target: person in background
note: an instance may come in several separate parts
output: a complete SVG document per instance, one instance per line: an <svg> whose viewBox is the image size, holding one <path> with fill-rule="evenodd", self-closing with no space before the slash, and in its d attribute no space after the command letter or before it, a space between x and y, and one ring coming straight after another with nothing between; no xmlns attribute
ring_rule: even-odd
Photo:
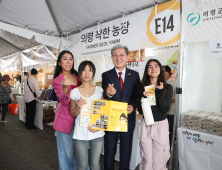
<svg viewBox="0 0 222 170"><path fill-rule="evenodd" d="M26 72L24 72L24 80L26 80L29 76L30 75Z"/></svg>
<svg viewBox="0 0 222 170"><path fill-rule="evenodd" d="M2 81L2 74L0 72L0 84Z"/></svg>
<svg viewBox="0 0 222 170"><path fill-rule="evenodd" d="M142 119L140 124L138 127L138 134L140 149L142 160L140 164L140 170L167 170L166 164L170 157L169 134L169 129L168 122L166 118L166 114L169 110L173 94L173 87L165 82L164 75L161 63L155 59L150 59L146 64L141 84L139 90L139 100L143 97L149 96L149 91L144 91L144 86L154 85L155 89L156 105L151 106L151 108L154 120L154 124L147 126L144 119ZM143 114L143 111L141 105L138 106L139 113Z"/></svg>
<svg viewBox="0 0 222 170"><path fill-rule="evenodd" d="M138 72L131 70L126 67L127 62L129 58L129 49L125 46L118 44L112 48L111 53L113 63L115 67L112 69L103 73L102 75L102 79L103 97L108 100L112 100L115 101L128 103L128 109L127 107L128 117L128 132L111 132L105 131L105 143L104 147L105 151L104 156L104 170L114 170L114 158L116 153L117 147L118 138L120 137L120 170L129 170L130 161L131 157L132 146L133 132L135 127L136 115L135 111L139 104L139 101L137 97L138 88L140 83L140 80Z"/></svg>
<svg viewBox="0 0 222 170"><path fill-rule="evenodd" d="M96 70L95 65L90 61L84 60L86 61L81 62L79 66L78 72L82 83L79 87L72 90L70 94L71 101L70 102L70 108L72 116L76 118L74 132L73 136L74 140L74 144L78 162L77 165L77 170L87 170L88 164L88 157L89 157L89 164L91 170L100 170L100 155L103 147L104 135L105 134L103 130L95 130L90 127L92 126L84 127L81 126L81 119L82 115L81 110L84 104L87 104L90 108L90 112L92 107L92 100L104 100L103 96L103 88L99 87L92 84L95 76ZM90 144L90 157L88 154L88 147Z"/></svg>
<svg viewBox="0 0 222 170"><path fill-rule="evenodd" d="M57 146L59 162L59 170L76 170L76 161L74 155L74 143L73 136L74 126L74 122L75 118L71 116L70 107L70 91L75 88L79 86L80 82L77 71L74 68L74 57L72 53L68 51L62 51L59 55L57 60L57 64L55 69L54 78L52 85L53 86L55 95L58 97L58 104L55 117L54 124L53 128L56 130Z"/></svg>
<svg viewBox="0 0 222 170"><path fill-rule="evenodd" d="M39 88L39 84L37 80L38 71L37 70L33 68L32 70L31 68L31 74L24 82L24 99L26 107L26 123L25 125L27 129L36 129L36 126L35 128L34 124L36 109L36 99L41 100L40 95ZM35 92L37 96L38 97L34 97L33 91L34 92Z"/></svg>
<svg viewBox="0 0 222 170"><path fill-rule="evenodd" d="M176 81L170 78L172 74L171 72L171 68L169 66L165 65L164 67L163 65L164 76L166 83L170 84L173 88L173 96L170 107L169 111L168 111L166 116L167 116L168 121L169 125L169 133L170 131L169 136L170 147L171 149L172 139L173 130L174 122L175 106L176 89Z"/></svg>
<svg viewBox="0 0 222 170"><path fill-rule="evenodd" d="M15 77L13 78L14 84L14 88L17 88L21 86L20 82L19 82L17 77Z"/></svg>
<svg viewBox="0 0 222 170"><path fill-rule="evenodd" d="M8 85L9 80L11 80L11 79L8 74L4 75L2 78L2 82L0 84L0 109L2 109L2 115L1 122L3 123L7 123L7 121L5 119L8 106L8 103L12 100L9 97L10 92L11 94L11 89L9 83Z"/></svg>

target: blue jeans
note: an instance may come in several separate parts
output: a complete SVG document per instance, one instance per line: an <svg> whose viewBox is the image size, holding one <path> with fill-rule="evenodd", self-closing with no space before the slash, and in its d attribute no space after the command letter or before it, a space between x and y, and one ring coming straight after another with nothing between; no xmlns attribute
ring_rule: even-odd
<svg viewBox="0 0 222 170"><path fill-rule="evenodd" d="M88 142L90 145L90 159L89 163L90 167L91 170L100 170L100 162L99 162L104 140L104 137L100 137L92 140L78 140L74 139L74 145L78 161L77 164L77 170L87 170L88 160Z"/></svg>
<svg viewBox="0 0 222 170"><path fill-rule="evenodd" d="M73 137L74 125L71 134L67 134L59 131L56 131L57 145L58 152L59 164L59 170L77 170L76 167L77 161L74 156L74 142Z"/></svg>

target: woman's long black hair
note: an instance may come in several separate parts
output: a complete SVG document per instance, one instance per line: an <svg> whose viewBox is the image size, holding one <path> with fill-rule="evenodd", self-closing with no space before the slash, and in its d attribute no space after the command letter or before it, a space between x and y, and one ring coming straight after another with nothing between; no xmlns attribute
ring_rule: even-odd
<svg viewBox="0 0 222 170"><path fill-rule="evenodd" d="M160 73L158 77L158 78L157 82L159 86L161 81L162 82L164 87L164 94L166 94L167 90L167 86L166 82L164 78L164 74L162 65L161 64L158 60L154 59L150 59L147 63L145 67L144 73L143 76L142 81L139 88L139 97L141 98L143 95L145 85L146 86L151 85L150 82L150 77L147 72L148 72L148 68L150 63L152 62L156 62L160 68Z"/></svg>
<svg viewBox="0 0 222 170"><path fill-rule="evenodd" d="M74 61L74 57L72 53L69 51L65 51L65 50L61 52L60 53L57 59L57 63L55 69L54 75L54 79L59 76L62 70L62 68L59 64L60 61L61 63L61 59L63 55L67 53L71 55L73 59L73 61ZM73 64L73 65L71 69L71 73L74 73L78 78L78 73L74 68L74 63ZM53 99L57 98L56 97L56 94L53 88Z"/></svg>

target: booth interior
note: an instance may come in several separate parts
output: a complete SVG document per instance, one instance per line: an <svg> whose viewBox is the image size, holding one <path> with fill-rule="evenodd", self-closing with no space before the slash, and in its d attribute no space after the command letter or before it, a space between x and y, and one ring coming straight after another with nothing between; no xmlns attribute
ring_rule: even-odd
<svg viewBox="0 0 222 170"><path fill-rule="evenodd" d="M47 22L51 18L50 12L48 17L45 12L44 18L38 20L44 27L35 26L35 31L28 28L30 26L16 26L8 17L6 23L0 22L0 30L9 31L22 37L32 40L36 39L38 43L44 44L59 50L68 50L72 52L74 56L74 67L77 71L81 62L85 60L90 60L95 64L96 70L94 84L98 86L102 86L102 73L113 68L111 53L112 47L118 44L127 45L130 51L130 57L127 63L127 67L138 72L141 80L142 79L147 61L150 59L158 59L162 65L167 65L171 68L172 74L171 79L177 81L176 108L174 123L174 136L176 136L176 150L175 161L176 165L175 169L186 170L196 170L202 169L217 170L222 168L222 155L221 151L222 145L222 66L221 50L222 38L221 24L222 12L221 7L222 3L221 0L210 1L206 0L197 0L193 1L183 0L162 0L156 1L150 0L148 1L133 1L126 5L126 1L112 2L105 1L100 4L111 9L114 12L106 13L116 15L110 17L102 15L103 11L95 10L93 14L89 15L88 11L83 14L82 10L86 10L85 6L79 3L76 7L78 12L75 17L63 13L56 13L57 16L53 19L66 17L65 21L60 19L57 26L48 26L52 30L42 30L48 25L55 22ZM47 49L43 44L36 48L32 48L13 55L0 58L1 74L8 74L12 78L17 75L23 75L23 71L30 73L30 68L35 68L39 71L38 80L40 89L43 90L42 94L48 94L46 98L42 101L37 101L37 116L35 124L39 129L43 129L46 124L54 119L54 112L56 108L57 101L49 100L50 96L50 92L45 92L51 88L55 63L57 58L54 54L58 54L58 50ZM137 135L137 128L141 120L141 116L138 112L133 139L133 147L130 165L130 169L134 169L141 161L139 142ZM16 98L19 105L19 119L25 122L25 105L21 90L14 90L14 99ZM216 58L212 52L211 45L211 40L219 40L215 45L220 52ZM50 1L55 12L59 10L62 2L56 1ZM64 11L75 11L68 8L75 6L72 1L68 1ZM94 3L90 3L92 9L98 9L98 4ZM117 150L116 160L119 160L119 146ZM6 1L0 1L4 7L7 7ZM48 9L48 7L43 5L36 5L36 8L44 7ZM25 20L16 16L14 20ZM14 4L22 6L18 2L14 0ZM127 14L127 6L132 9ZM2 34L3 38L7 38L7 34ZM72 31L64 30L67 26ZM13 85L13 81L9 81L10 85ZM31 0L29 3L38 3ZM25 11L27 5L23 5ZM11 66L17 68L11 70ZM6 17L7 12L2 16ZM135 10L131 7L135 5ZM122 7L121 11L118 7ZM126 9L125 13L122 9Z"/></svg>
<svg viewBox="0 0 222 170"><path fill-rule="evenodd" d="M19 119L25 122L26 120L26 113L25 115L26 110L25 106L23 90L25 77L24 72L25 72L31 75L31 69L34 68L38 71L37 80L39 84L39 88L41 95L42 100L37 102L35 121L35 126L42 130L43 130L46 125L47 124L51 125L54 120L55 114L55 110L57 105L57 101L53 101L52 96L52 83L56 61L56 54L57 50L51 51L44 45L41 45L25 50L21 53L22 52L10 56L1 58L0 62L1 62L1 75L8 74L11 79L9 82L12 92L12 104L9 104L9 111L11 114L15 114L19 113ZM19 76L20 86L15 88L13 78Z"/></svg>
<svg viewBox="0 0 222 170"><path fill-rule="evenodd" d="M183 89L181 115L179 128L177 129L179 157L179 169L181 170L212 169L218 169L218 167L222 167L222 153L220 152L222 145L222 79L222 57L212 57L210 51L210 41L202 41L204 42L186 43L183 44L183 62L182 85Z"/></svg>

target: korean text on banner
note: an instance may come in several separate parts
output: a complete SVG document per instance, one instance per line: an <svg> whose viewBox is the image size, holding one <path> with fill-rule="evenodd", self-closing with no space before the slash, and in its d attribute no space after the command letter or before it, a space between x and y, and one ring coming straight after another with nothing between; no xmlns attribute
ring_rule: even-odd
<svg viewBox="0 0 222 170"><path fill-rule="evenodd" d="M213 39L215 40L210 40L210 57L222 57L222 39Z"/></svg>
<svg viewBox="0 0 222 170"><path fill-rule="evenodd" d="M146 48L153 48L161 46L173 45L177 45L180 38L180 2L175 0L174 1L170 1L157 6L157 16L155 12L155 7L143 10L133 14L124 17L124 22L122 18L113 20L109 22L101 24L99 28L96 26L86 29L81 32L70 37L74 41L79 40L71 49L69 46L69 50L73 52L74 56L77 58L87 57L99 55L109 54L112 47L117 44L122 44L127 45L130 51L138 50ZM67 47L68 42L64 48Z"/></svg>
<svg viewBox="0 0 222 170"><path fill-rule="evenodd" d="M184 41L188 43L193 42L207 41L211 39L214 39L221 38L222 34L222 1L220 0L216 0L212 1L208 0L194 0L190 1L186 0L184 2L183 0L182 19L182 41Z"/></svg>

